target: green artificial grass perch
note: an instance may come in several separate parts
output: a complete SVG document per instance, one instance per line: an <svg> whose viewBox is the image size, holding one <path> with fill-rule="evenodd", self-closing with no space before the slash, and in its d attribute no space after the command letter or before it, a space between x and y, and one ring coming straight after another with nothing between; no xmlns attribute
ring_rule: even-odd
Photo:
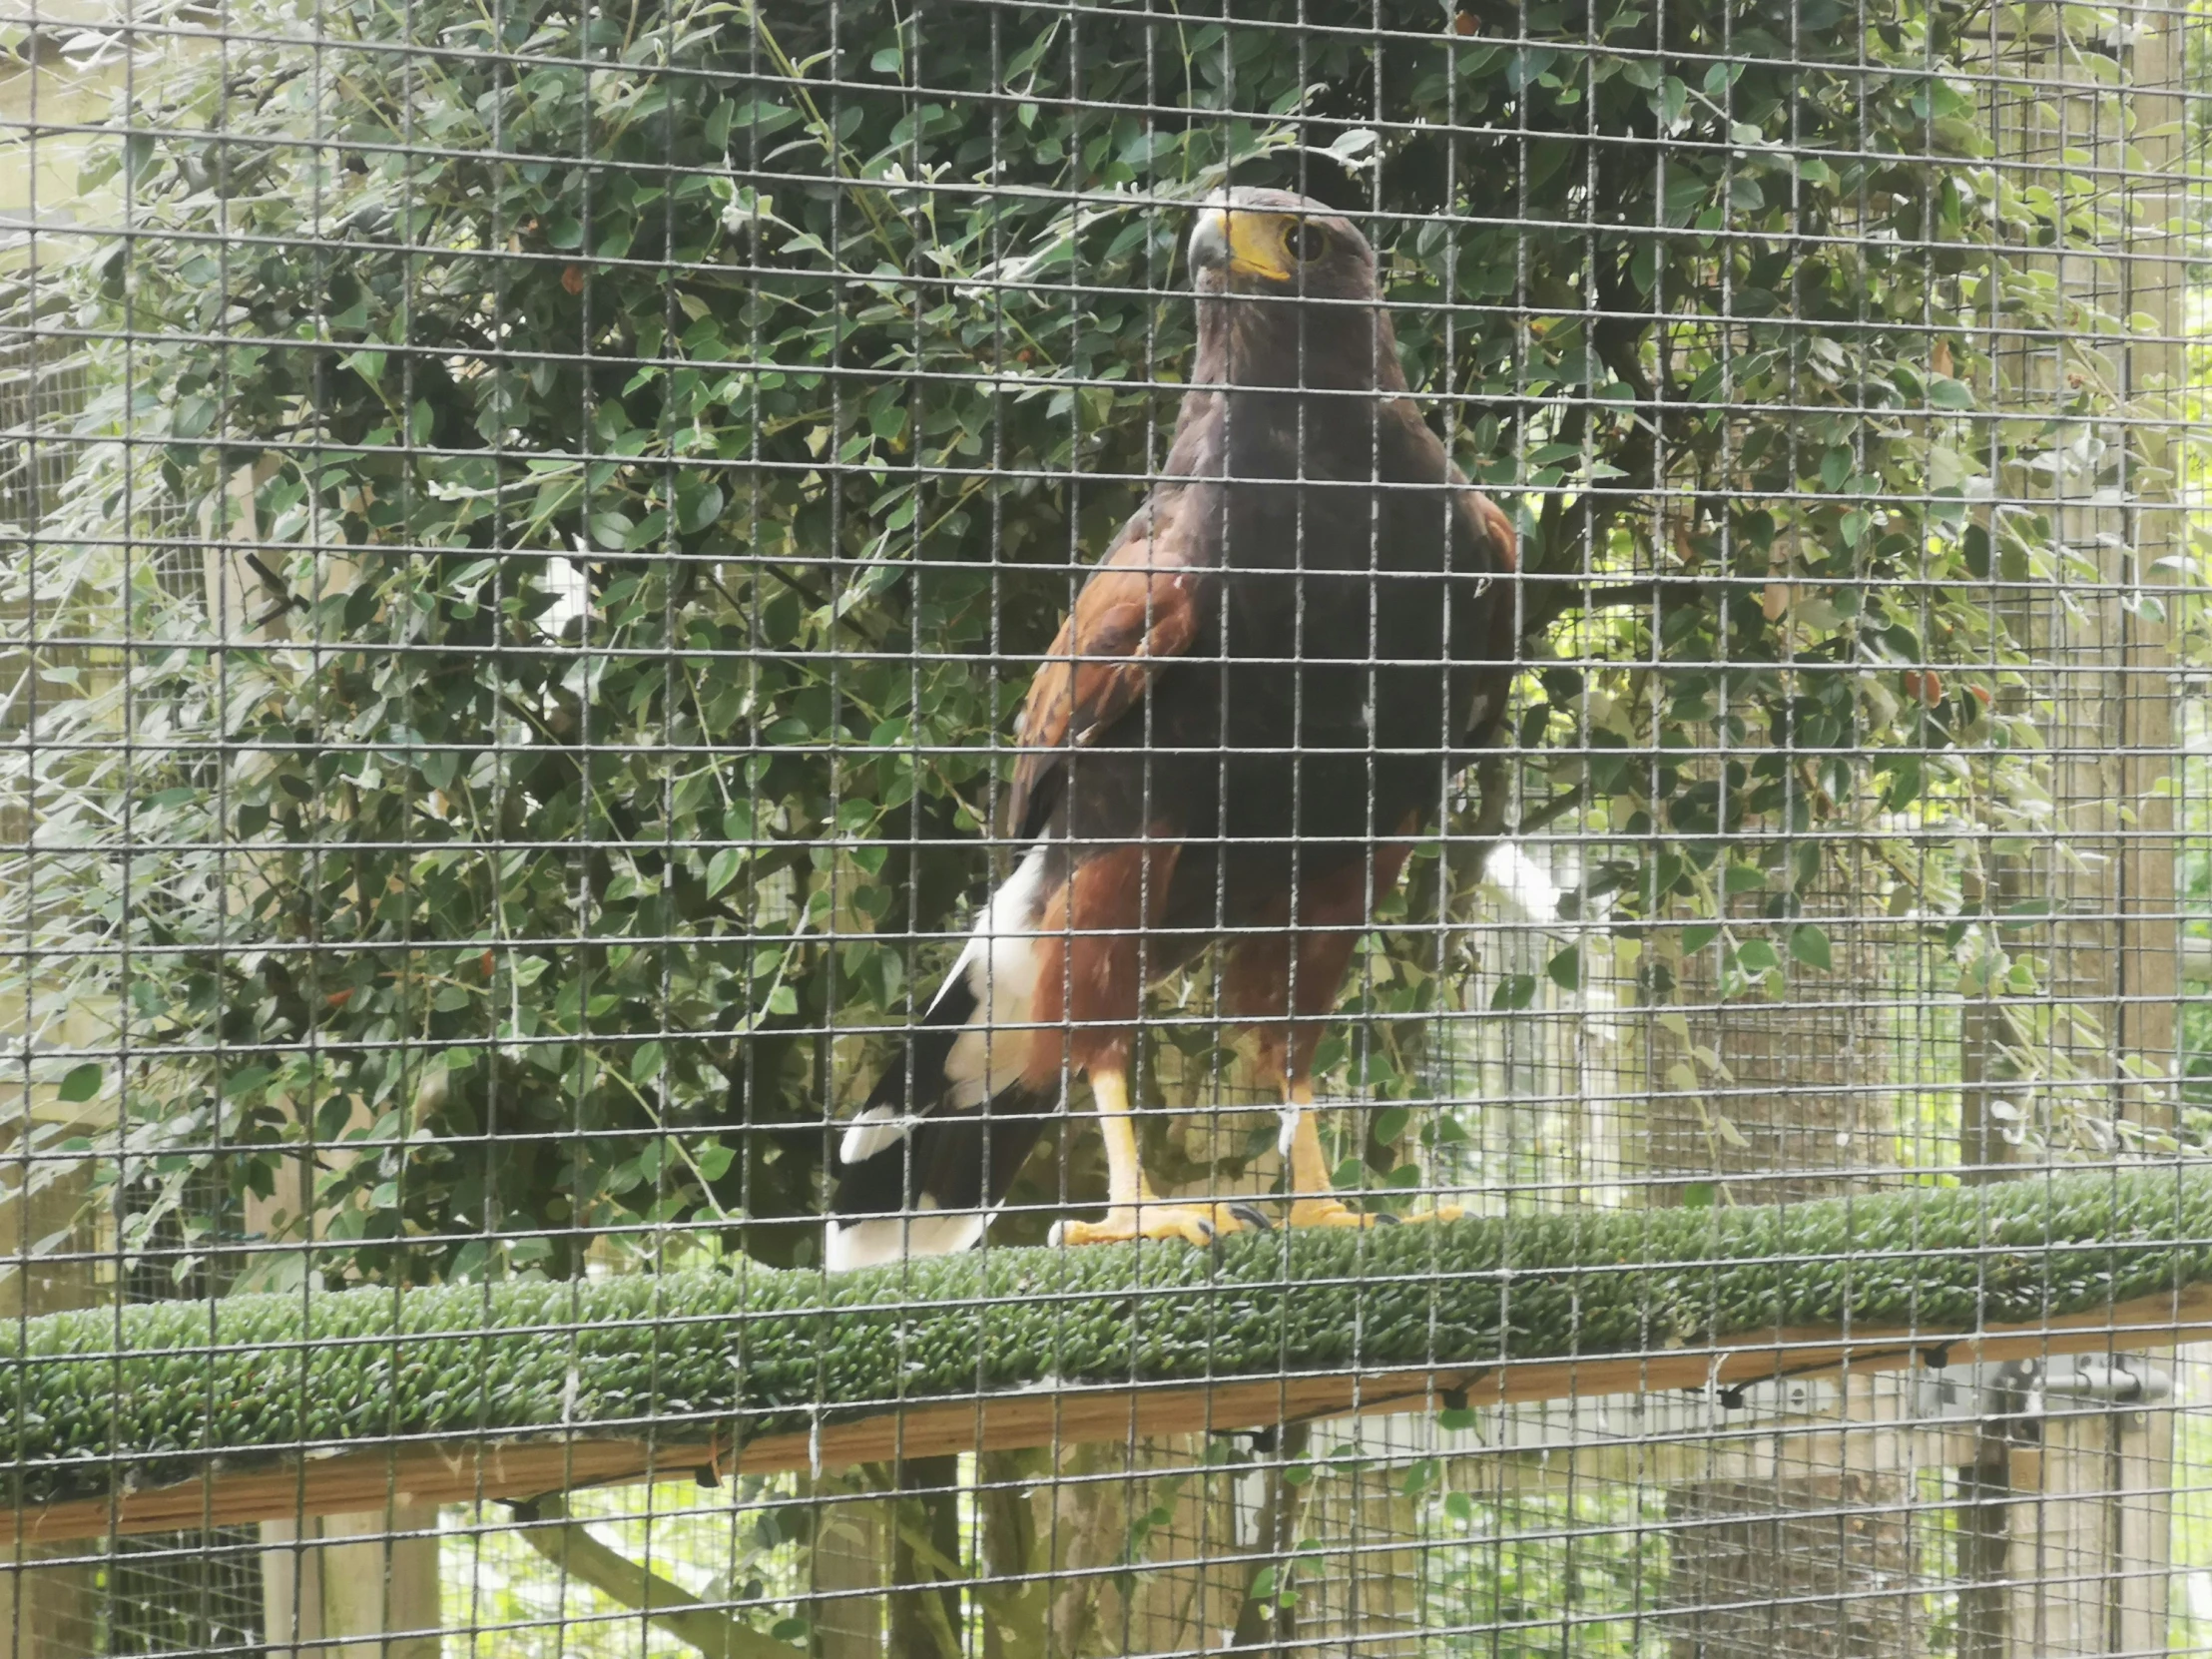
<svg viewBox="0 0 2212 1659"><path fill-rule="evenodd" d="M744 1266L612 1279L272 1295L55 1314L0 1331L0 1394L14 1503L36 1505L175 1481L223 1468L398 1438L705 1435L714 1427L746 1440L919 1403L1085 1382L1195 1382L1352 1369L1472 1368L1512 1361L1654 1354L1763 1331L1909 1328L1958 1332L2086 1314L2212 1279L2212 1162L2080 1170L1984 1186L1905 1189L1786 1206L1562 1213L1362 1232L1322 1229L1236 1237L1212 1253L1175 1245L986 1251L835 1276Z"/></svg>

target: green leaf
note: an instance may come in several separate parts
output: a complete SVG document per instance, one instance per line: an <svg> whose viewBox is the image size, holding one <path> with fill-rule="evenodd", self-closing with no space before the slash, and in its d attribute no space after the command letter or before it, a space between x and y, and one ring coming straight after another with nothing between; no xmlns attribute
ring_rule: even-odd
<svg viewBox="0 0 2212 1659"><path fill-rule="evenodd" d="M720 848L713 854L708 867L706 884L708 897L717 896L729 886L746 864L751 852L750 846L733 845Z"/></svg>
<svg viewBox="0 0 2212 1659"><path fill-rule="evenodd" d="M678 528L685 533L694 533L708 528L719 520L725 508L726 498L721 486L711 480L679 491L677 520Z"/></svg>
<svg viewBox="0 0 2212 1659"><path fill-rule="evenodd" d="M1712 190L1710 181L1694 175L1684 175L1678 169L1666 190L1665 197L1667 225L1678 226L1685 224L1706 200Z"/></svg>
<svg viewBox="0 0 2212 1659"><path fill-rule="evenodd" d="M275 1074L270 1067L257 1065L247 1065L229 1073L223 1080L222 1093L227 1098L236 1098L249 1095L265 1087Z"/></svg>
<svg viewBox="0 0 2212 1659"><path fill-rule="evenodd" d="M1755 865L1730 862L1724 874L1724 892L1735 895L1764 888L1767 883L1767 872Z"/></svg>
<svg viewBox="0 0 2212 1659"><path fill-rule="evenodd" d="M215 425L220 405L214 397L204 394L194 394L179 399L172 414L169 434L174 438L191 440L205 436Z"/></svg>
<svg viewBox="0 0 2212 1659"><path fill-rule="evenodd" d="M64 1102L74 1104L87 1102L96 1097L101 1089L104 1074L100 1064L88 1062L76 1066L65 1075L58 1089L59 1098Z"/></svg>
<svg viewBox="0 0 2212 1659"><path fill-rule="evenodd" d="M1546 971L1551 980L1563 989L1572 992L1579 988L1581 966L1578 946L1570 945L1553 956L1547 964Z"/></svg>
<svg viewBox="0 0 2212 1659"><path fill-rule="evenodd" d="M1736 952L1736 964L1739 970L1748 975L1764 973L1778 966L1780 959L1771 943L1762 939L1754 939L1743 944Z"/></svg>
<svg viewBox="0 0 2212 1659"><path fill-rule="evenodd" d="M709 1182L719 1181L727 1172L735 1159L735 1149L718 1140L710 1139L694 1150L693 1161L703 1179Z"/></svg>
<svg viewBox="0 0 2212 1659"><path fill-rule="evenodd" d="M1833 967L1830 941L1824 930L1815 924L1805 923L1794 928L1790 937L1790 954L1798 960L1825 971Z"/></svg>
<svg viewBox="0 0 2212 1659"><path fill-rule="evenodd" d="M1493 993L1490 1006L1495 1011L1511 1011L1525 1009L1532 1004L1537 982L1533 975L1509 974L1501 977Z"/></svg>

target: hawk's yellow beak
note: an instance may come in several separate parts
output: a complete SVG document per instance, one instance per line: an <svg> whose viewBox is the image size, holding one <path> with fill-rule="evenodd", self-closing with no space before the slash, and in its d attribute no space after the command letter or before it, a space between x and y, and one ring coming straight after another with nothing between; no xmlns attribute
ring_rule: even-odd
<svg viewBox="0 0 2212 1659"><path fill-rule="evenodd" d="M1286 215L1212 208L1202 212L1192 233L1189 252L1194 269L1223 270L1235 276L1255 276L1276 282L1289 282L1296 274L1287 254Z"/></svg>

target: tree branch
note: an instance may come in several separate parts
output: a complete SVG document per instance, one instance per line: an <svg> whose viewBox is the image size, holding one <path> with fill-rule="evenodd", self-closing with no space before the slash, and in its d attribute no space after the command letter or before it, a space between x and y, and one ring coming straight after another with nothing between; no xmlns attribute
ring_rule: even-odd
<svg viewBox="0 0 2212 1659"><path fill-rule="evenodd" d="M1240 1608L1231 1646L1245 1650L1265 1650L1278 1656L1293 1651L1298 1643L1296 1603L1282 1594L1294 1563L1298 1523L1310 1482L1292 1483L1287 1477L1292 1467L1305 1457L1310 1443L1310 1426L1303 1421L1286 1425L1280 1436L1273 1465L1267 1469L1264 1498L1244 1576L1244 1600ZM1271 1565L1277 1569L1276 1594L1265 1597L1255 1595L1260 1574Z"/></svg>
<svg viewBox="0 0 2212 1659"><path fill-rule="evenodd" d="M514 1505L518 1533L530 1547L557 1567L626 1606L644 1612L650 1622L712 1659L800 1659L802 1650L760 1632L596 1540L584 1524L569 1517L565 1499L558 1493Z"/></svg>
<svg viewBox="0 0 2212 1659"><path fill-rule="evenodd" d="M1585 793L1582 786L1576 785L1563 791L1532 812L1524 813L1513 830L1515 836L1526 835L1544 827L1581 803Z"/></svg>
<svg viewBox="0 0 2212 1659"><path fill-rule="evenodd" d="M1715 594L1745 586L1743 582L1651 578L1635 582L1594 588L1585 596L1567 588L1568 597L1555 608L1560 613L1570 610L1592 611L1630 605L1645 604L1671 597L1684 600L1703 600Z"/></svg>

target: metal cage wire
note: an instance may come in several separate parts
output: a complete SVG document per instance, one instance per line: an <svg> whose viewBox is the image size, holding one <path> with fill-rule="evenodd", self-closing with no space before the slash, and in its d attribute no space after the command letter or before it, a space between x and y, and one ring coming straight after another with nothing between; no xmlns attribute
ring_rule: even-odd
<svg viewBox="0 0 2212 1659"><path fill-rule="evenodd" d="M0 1297L10 1480L0 1626L15 1655L1277 1654L2043 1656L2212 1650L2204 1115L2212 1100L2206 278L2212 19L2203 6L1913 0L1207 0L1206 4L44 0L0 18L7 267L0 324ZM1106 737L1021 713L1058 628L1125 523L1156 539L1122 629L1159 640L1191 571L1225 609L1156 653L1101 628L1059 649L1070 707L1142 659ZM1215 1204L1216 1242L1069 1243L1130 1199L1094 1122L1122 1065L1149 1208ZM828 1270L825 1214L878 1104L901 1250L863 1274ZM1313 1043L1320 1173L1365 1227L1303 1227L1317 1169L1283 1116L1266 1046ZM1193 226L1254 186L1308 199L1230 209L1209 313L1289 345L1200 362ZM1388 459L1427 441L1511 523L1517 563L1469 568L1461 488ZM1477 615L1511 641L1474 716L1434 644ZM1341 222L1375 249L1375 296L1333 289L1296 239ZM1034 896L1058 872L1137 848L1131 899ZM1041 830L1008 820L1041 750L1073 800ZM1239 276L1238 224L1287 211L1274 276ZM1112 962L1151 985L1126 1020L1083 986ZM944 995L975 1002L965 1061L927 1035ZM924 1169L929 1114L993 1126ZM1257 1014L1233 948L1289 962ZM1194 482L1178 433L1213 418L1222 448ZM1232 501L1203 557L1177 502ZM973 1220L980 1261L922 1254Z"/></svg>

